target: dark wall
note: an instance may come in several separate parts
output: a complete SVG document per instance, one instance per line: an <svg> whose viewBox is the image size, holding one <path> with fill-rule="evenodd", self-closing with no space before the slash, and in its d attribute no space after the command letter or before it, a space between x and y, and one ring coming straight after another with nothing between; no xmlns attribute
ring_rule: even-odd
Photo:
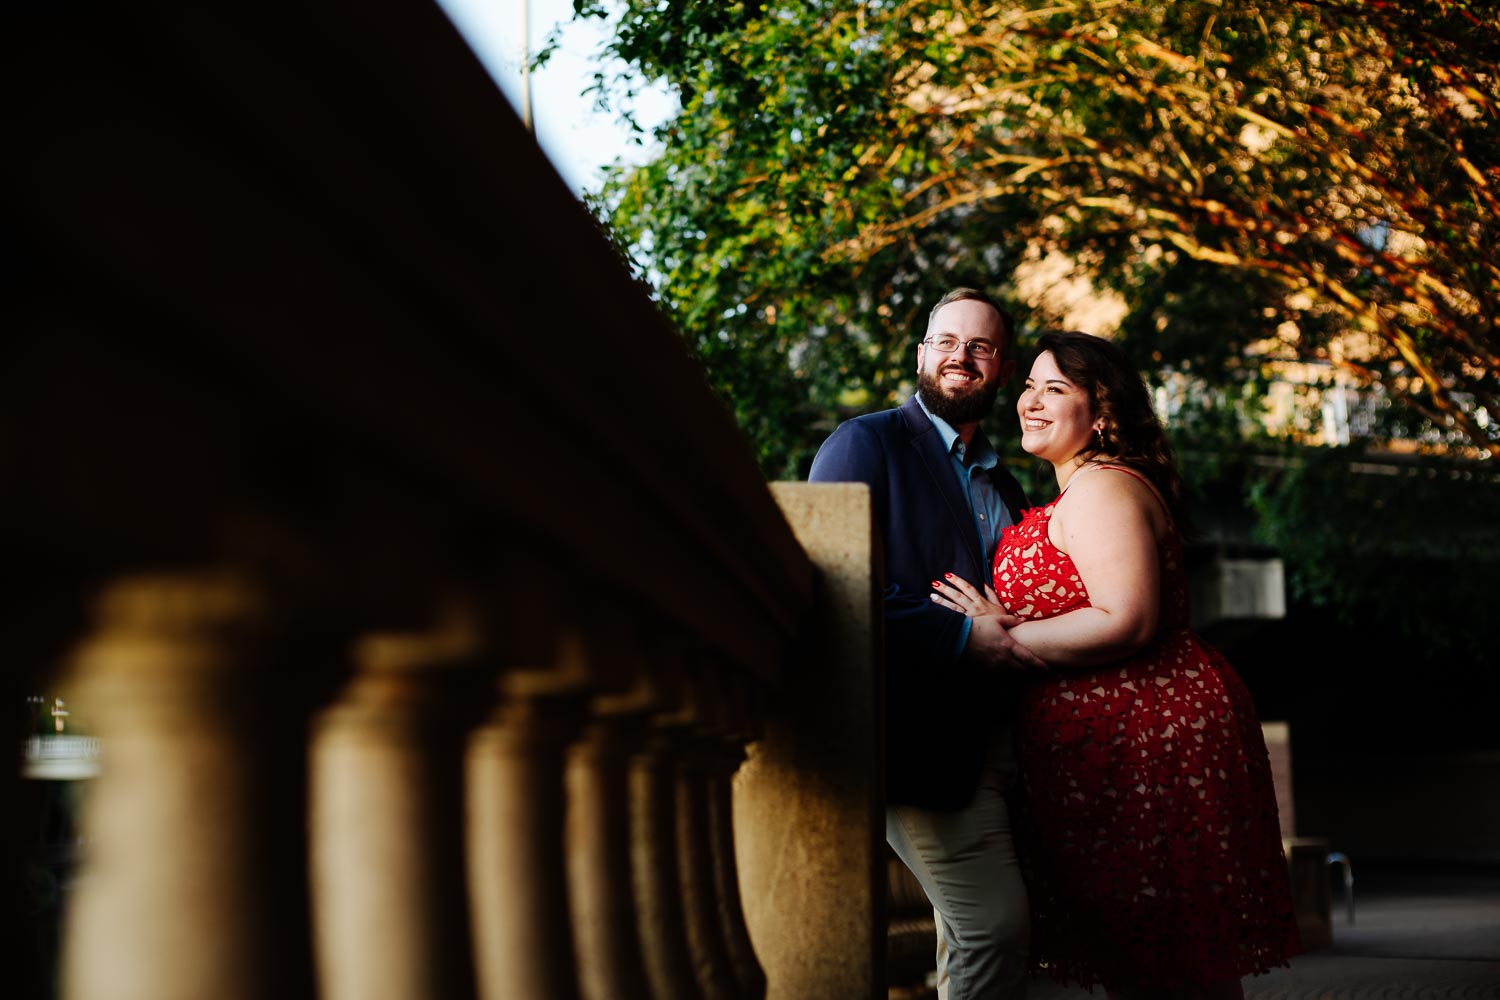
<svg viewBox="0 0 1500 1000"><path fill-rule="evenodd" d="M1227 655L1252 689L1262 719L1290 722L1298 834L1325 837L1352 856L1500 861L1500 665L1500 656L1477 662L1439 658L1379 620L1340 625L1323 609L1293 604L1286 619L1270 622L1223 622L1204 630L1205 637ZM1421 574L1413 574L1413 586L1420 586Z"/></svg>

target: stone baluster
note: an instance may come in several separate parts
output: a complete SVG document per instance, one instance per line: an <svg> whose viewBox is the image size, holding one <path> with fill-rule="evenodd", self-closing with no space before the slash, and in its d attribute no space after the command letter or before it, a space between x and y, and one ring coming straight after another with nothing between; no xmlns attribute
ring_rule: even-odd
<svg viewBox="0 0 1500 1000"><path fill-rule="evenodd" d="M103 768L84 805L83 827L87 849L68 918L61 993L70 1000L296 1000L313 996L307 895L306 792L307 724L323 680L340 664L332 649L290 633L287 618L252 581L232 572L186 572L125 577L105 589L98 603L95 628L71 657L69 686L89 713L103 748Z"/></svg>
<svg viewBox="0 0 1500 1000"><path fill-rule="evenodd" d="M680 762L677 775L676 828L685 925L690 954L703 996L712 1000L733 1000L742 996L727 949L720 909L720 893L715 871L709 805L716 758L720 755L728 721L724 700L712 672L696 666L686 676L685 690L690 702L693 725L680 729Z"/></svg>
<svg viewBox="0 0 1500 1000"><path fill-rule="evenodd" d="M549 685L546 670L499 670L497 705L471 736L467 755L468 853L479 994L485 1000L508 1000L519 997L575 998L578 994L567 894L564 848L564 755L582 723L582 697L567 693L568 674L582 674L577 637L559 637Z"/></svg>
<svg viewBox="0 0 1500 1000"><path fill-rule="evenodd" d="M453 608L445 620L427 632L374 634L355 644L355 673L338 702L320 715L313 730L311 807L313 900L319 981L323 1000L464 1000L474 995L473 958L470 943L464 837L464 752L468 729L483 713L485 698L478 667L479 635L461 609Z"/></svg>
<svg viewBox="0 0 1500 1000"><path fill-rule="evenodd" d="M578 953L573 941L566 854L565 768L569 745L583 733L592 696L622 688L628 683L619 658L600 655L598 642L585 638L602 622L611 620L608 614L577 598L545 563L512 566L518 580L496 605L504 609L506 625L495 630L493 652L497 668L498 705L471 738L468 761L469 855L480 996L486 1000L528 996L568 999L579 995Z"/></svg>
<svg viewBox="0 0 1500 1000"><path fill-rule="evenodd" d="M696 1000L701 995L690 957L680 884L676 814L679 730L692 721L685 691L685 667L679 658L653 649L645 669L652 686L652 719L644 739L629 763L630 837L632 884L644 963L651 995L656 1000Z"/></svg>
<svg viewBox="0 0 1500 1000"><path fill-rule="evenodd" d="M733 817L733 777L746 754L746 745L753 737L751 683L739 674L723 673L718 675L723 683L723 739L717 748L706 755L711 768L707 785L709 834L719 915L727 952L741 995L749 1000L760 1000L766 993L766 975L754 951L745 922L740 895L739 876L735 853Z"/></svg>
<svg viewBox="0 0 1500 1000"><path fill-rule="evenodd" d="M628 1000L650 997L637 926L631 869L629 763L642 746L655 696L634 626L619 616L593 624L588 648L600 663L609 665L620 684L595 696L590 702L588 723L569 753L566 777L567 800L566 841L568 877L580 991L584 1000Z"/></svg>

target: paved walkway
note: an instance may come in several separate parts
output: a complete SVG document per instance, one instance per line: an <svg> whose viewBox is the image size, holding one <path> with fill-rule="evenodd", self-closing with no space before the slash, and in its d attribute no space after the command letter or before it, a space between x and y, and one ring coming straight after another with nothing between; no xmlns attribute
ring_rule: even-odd
<svg viewBox="0 0 1500 1000"><path fill-rule="evenodd" d="M1341 897L1335 900L1334 947L1294 959L1290 967L1245 980L1246 1000L1362 1000L1366 998L1425 1000L1432 998L1500 1000L1500 868L1383 868L1356 861L1356 923L1346 926ZM1080 1000L1091 995L1080 989L1066 989L1041 981L1033 983L1029 1000ZM1102 999L1102 991L1094 992L1094 1000Z"/></svg>

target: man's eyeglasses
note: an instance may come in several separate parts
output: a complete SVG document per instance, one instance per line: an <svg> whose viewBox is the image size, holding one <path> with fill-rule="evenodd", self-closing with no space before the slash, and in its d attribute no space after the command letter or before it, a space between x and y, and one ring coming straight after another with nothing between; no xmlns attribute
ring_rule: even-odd
<svg viewBox="0 0 1500 1000"><path fill-rule="evenodd" d="M927 339L922 342L939 353L950 354L958 351L961 346L966 347L970 356L977 360L988 360L996 357L999 349L993 342L981 340L962 341L953 335L944 335Z"/></svg>

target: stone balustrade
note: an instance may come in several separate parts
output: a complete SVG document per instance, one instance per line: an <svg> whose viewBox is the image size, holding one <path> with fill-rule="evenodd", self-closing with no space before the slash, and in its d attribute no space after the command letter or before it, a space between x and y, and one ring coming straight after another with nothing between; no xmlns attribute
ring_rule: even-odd
<svg viewBox="0 0 1500 1000"><path fill-rule="evenodd" d="M288 10L156 5L26 10L9 27L29 99L10 124L20 160L9 207L24 255L0 372L0 506L13 599L3 609L4 697L63 684L100 744L100 770L85 796L81 865L68 895L60 990L68 1000L488 998L868 997L881 994L879 569L862 487L766 486L743 440L668 326L633 283L436 7L344 2ZM0 787L0 812L21 800L15 776Z"/></svg>

